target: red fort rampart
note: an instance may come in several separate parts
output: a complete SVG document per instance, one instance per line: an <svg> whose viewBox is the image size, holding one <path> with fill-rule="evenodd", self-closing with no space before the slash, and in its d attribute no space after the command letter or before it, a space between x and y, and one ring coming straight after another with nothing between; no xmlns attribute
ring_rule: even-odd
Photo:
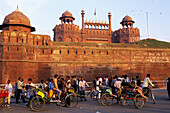
<svg viewBox="0 0 170 113"><path fill-rule="evenodd" d="M94 22L88 21L84 22L84 11L82 11L82 24L83 28L79 31L79 26L73 24L74 17L67 10L60 19L62 24L55 26L54 31L54 41L51 41L50 36L46 35L40 35L32 34L31 31L35 31L35 28L31 26L29 19L18 9L5 17L4 21L0 28L3 32L0 32L0 83L5 83L9 79L14 83L20 75L26 80L31 77L34 82L40 82L41 78L45 80L50 77L53 77L54 73L64 77L68 75L80 75L85 77L88 81L92 81L95 76L102 76L107 75L111 76L116 74L118 75L127 74L130 76L134 76L139 75L143 79L147 73L151 73L152 79L158 80L159 78L160 80L164 79L170 75L170 49L166 49L140 48L116 47L115 44L111 44L111 42L124 43L128 43L140 40L139 30L137 28L133 28L134 21L130 20L125 20L127 17L123 19L122 23L121 23L123 27L122 30L129 30L128 34L129 38L122 34L122 33L126 34L127 32L117 31L111 31L111 13L108 14L109 20L109 24L106 22ZM89 28L88 26L96 27L98 28ZM134 33L132 29L136 29ZM114 36L118 36L115 40ZM125 25L128 28L124 28ZM106 27L104 29L101 27Z"/></svg>

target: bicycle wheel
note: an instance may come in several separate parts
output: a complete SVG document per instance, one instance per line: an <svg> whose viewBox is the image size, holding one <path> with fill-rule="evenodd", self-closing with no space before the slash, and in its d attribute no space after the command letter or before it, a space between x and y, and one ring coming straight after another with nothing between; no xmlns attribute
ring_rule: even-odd
<svg viewBox="0 0 170 113"><path fill-rule="evenodd" d="M144 98L139 94L137 94L134 98L134 103L135 107L139 109L143 107L145 103Z"/></svg>
<svg viewBox="0 0 170 113"><path fill-rule="evenodd" d="M130 102L129 98L128 100L128 95L126 94L122 94L120 98L120 102L122 106L128 106Z"/></svg>
<svg viewBox="0 0 170 113"><path fill-rule="evenodd" d="M108 93L106 93L102 95L100 101L101 99L101 104L105 106L107 106L112 105L113 101L114 98Z"/></svg>
<svg viewBox="0 0 170 113"><path fill-rule="evenodd" d="M32 98L30 102L30 106L33 111L42 111L45 107L45 101L42 97L38 96L36 96Z"/></svg>
<svg viewBox="0 0 170 113"><path fill-rule="evenodd" d="M65 99L65 104L66 106L71 108L75 107L78 103L78 99L77 95L71 94L70 94L66 96Z"/></svg>

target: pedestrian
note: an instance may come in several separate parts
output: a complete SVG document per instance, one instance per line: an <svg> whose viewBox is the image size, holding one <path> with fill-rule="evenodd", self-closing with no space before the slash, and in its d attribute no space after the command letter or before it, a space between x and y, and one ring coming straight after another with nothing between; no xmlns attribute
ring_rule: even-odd
<svg viewBox="0 0 170 113"><path fill-rule="evenodd" d="M137 86L140 86L141 88L141 80L138 75L137 77L136 75Z"/></svg>
<svg viewBox="0 0 170 113"><path fill-rule="evenodd" d="M12 85L10 80L8 80L6 86L5 84L5 89L7 89L9 94L8 93L8 97L5 97L5 102L7 105L8 108L10 105L11 98L12 92Z"/></svg>
<svg viewBox="0 0 170 113"><path fill-rule="evenodd" d="M60 89L59 91L58 82L58 75L56 74L53 76L55 77L54 82L54 86L53 90L57 92L58 92L58 99L60 99L61 93Z"/></svg>
<svg viewBox="0 0 170 113"><path fill-rule="evenodd" d="M130 80L128 76L126 74L125 77L125 81L129 83L130 83Z"/></svg>
<svg viewBox="0 0 170 113"><path fill-rule="evenodd" d="M78 89L78 93L79 91L80 87L79 89L79 83L81 80L81 76L79 76L78 80L77 78Z"/></svg>
<svg viewBox="0 0 170 113"><path fill-rule="evenodd" d="M118 77L119 76L115 75L112 80L111 89L112 87L112 93L115 94L116 93L115 90L115 86L114 85L118 78Z"/></svg>
<svg viewBox="0 0 170 113"><path fill-rule="evenodd" d="M99 80L102 85L103 83L103 79L100 75Z"/></svg>
<svg viewBox="0 0 170 113"><path fill-rule="evenodd" d="M20 95L22 92L23 87L23 83L22 82L21 83L22 79L21 77L18 78L17 87L17 91L16 102L18 105L19 101L18 101L20 97ZM23 102L23 103L27 103L26 102L23 96L21 96L21 98Z"/></svg>
<svg viewBox="0 0 170 113"><path fill-rule="evenodd" d="M132 77L131 78L131 83L135 85L137 85L137 84L136 80Z"/></svg>
<svg viewBox="0 0 170 113"><path fill-rule="evenodd" d="M16 82L13 88L14 90L14 96L16 99L17 93L17 84Z"/></svg>
<svg viewBox="0 0 170 113"><path fill-rule="evenodd" d="M109 85L108 76L106 75L104 79L104 86L108 86Z"/></svg>
<svg viewBox="0 0 170 113"><path fill-rule="evenodd" d="M74 91L76 94L77 90L77 82L78 84L76 77L77 76L73 76L72 83L71 81L72 85L73 89L74 87Z"/></svg>
<svg viewBox="0 0 170 113"><path fill-rule="evenodd" d="M168 78L167 81L167 88L169 99L170 101L170 78Z"/></svg>
<svg viewBox="0 0 170 113"><path fill-rule="evenodd" d="M79 88L81 89L79 89L81 93L80 94L80 100L81 102L83 97L86 102L87 100L85 96L85 90L86 84L88 88L89 86L86 81L85 81L83 77L82 77L80 82L79 83Z"/></svg>
<svg viewBox="0 0 170 113"><path fill-rule="evenodd" d="M113 77L112 75L108 81L109 83L108 82L110 88L112 84L112 81Z"/></svg>
<svg viewBox="0 0 170 113"><path fill-rule="evenodd" d="M70 94L69 90L71 89L71 81L69 76L67 76L66 79L65 89L68 94ZM67 106L68 105L70 105L70 101L69 98L65 100L67 103L67 105L66 104L65 103L64 107L69 107Z"/></svg>
<svg viewBox="0 0 170 113"><path fill-rule="evenodd" d="M45 90L46 85L47 86L45 82L44 84L44 80L41 80L40 84L41 85L37 86L43 90Z"/></svg>
<svg viewBox="0 0 170 113"><path fill-rule="evenodd" d="M67 76L66 79L66 91L68 92L71 88L71 83L70 76Z"/></svg>
<svg viewBox="0 0 170 113"><path fill-rule="evenodd" d="M97 77L95 77L95 79L93 81L93 85L96 91L96 87Z"/></svg>
<svg viewBox="0 0 170 113"><path fill-rule="evenodd" d="M29 100L25 107L27 107L25 108L29 107L31 99L33 98L34 94L32 90L30 89L35 88L35 84L32 83L32 79L30 77L28 80L28 85L25 87L27 87L27 91L25 92L27 92L27 96L29 99Z"/></svg>
<svg viewBox="0 0 170 113"><path fill-rule="evenodd" d="M53 94L53 87L52 82L53 80L52 79L48 79L48 87L47 85L48 89L48 93L47 98L51 98Z"/></svg>
<svg viewBox="0 0 170 113"><path fill-rule="evenodd" d="M119 92L117 93L120 97L121 93L122 90L120 89L122 88L121 84L121 80L117 78L117 79L114 84L114 86L115 92ZM118 97L117 99L117 104L118 104L120 100L119 99Z"/></svg>

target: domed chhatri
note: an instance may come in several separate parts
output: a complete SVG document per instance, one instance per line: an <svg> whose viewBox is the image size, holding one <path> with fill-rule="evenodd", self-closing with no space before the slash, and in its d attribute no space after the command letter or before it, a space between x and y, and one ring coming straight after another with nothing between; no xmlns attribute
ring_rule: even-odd
<svg viewBox="0 0 170 113"><path fill-rule="evenodd" d="M18 8L17 6L17 9L5 17L4 22L3 20L3 24L21 24L29 26L31 26L30 23L30 21L28 17L21 12Z"/></svg>
<svg viewBox="0 0 170 113"><path fill-rule="evenodd" d="M0 25L0 29L2 29L6 27L13 26L20 26L29 28L31 31L35 31L35 28L33 27L31 27L30 21L28 17L21 12L18 7L17 5L17 9L5 17L5 18L2 25Z"/></svg>
<svg viewBox="0 0 170 113"><path fill-rule="evenodd" d="M122 23L123 21L126 22L129 21L127 22L133 21L131 17L127 15L122 19Z"/></svg>
<svg viewBox="0 0 170 113"><path fill-rule="evenodd" d="M134 22L135 23L131 17L127 15L121 20L123 21L119 23L122 24L123 28L125 26L127 27L131 26L129 27L133 27Z"/></svg>
<svg viewBox="0 0 170 113"><path fill-rule="evenodd" d="M63 22L66 23L73 23L73 22L75 19L71 13L67 10L68 11L66 11L61 15L63 16L59 18L61 21L62 24Z"/></svg>
<svg viewBox="0 0 170 113"><path fill-rule="evenodd" d="M73 17L71 13L67 10L68 11L65 11L62 15L62 17Z"/></svg>

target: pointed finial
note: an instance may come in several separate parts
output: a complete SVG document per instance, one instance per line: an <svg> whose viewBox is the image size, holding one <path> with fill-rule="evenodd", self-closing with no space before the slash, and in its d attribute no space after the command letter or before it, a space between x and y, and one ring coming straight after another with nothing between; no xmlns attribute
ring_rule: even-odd
<svg viewBox="0 0 170 113"><path fill-rule="evenodd" d="M17 4L17 9L14 11L19 12L23 13L19 10L19 8Z"/></svg>

